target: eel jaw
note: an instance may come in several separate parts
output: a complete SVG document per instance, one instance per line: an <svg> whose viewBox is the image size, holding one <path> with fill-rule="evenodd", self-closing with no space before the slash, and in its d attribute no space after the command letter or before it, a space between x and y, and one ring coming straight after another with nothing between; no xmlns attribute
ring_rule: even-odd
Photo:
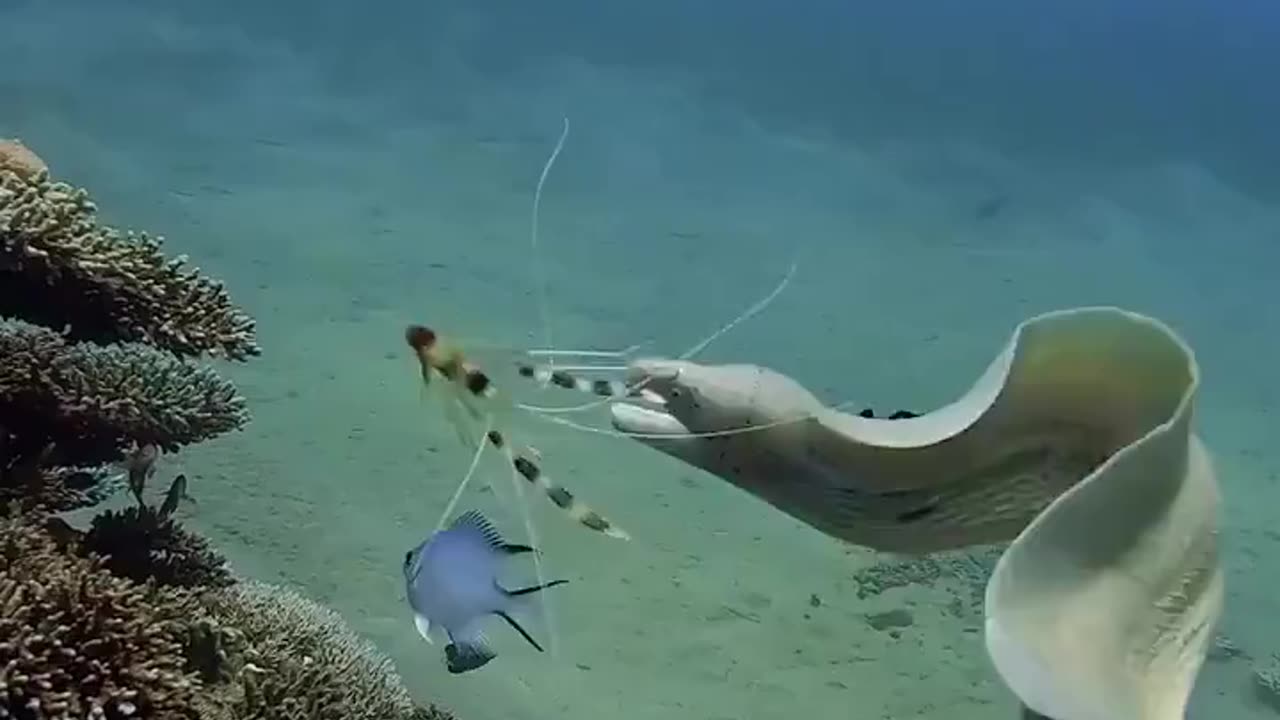
<svg viewBox="0 0 1280 720"><path fill-rule="evenodd" d="M630 403L616 403L611 406L610 412L613 426L618 430L628 434L666 436L677 437L690 435L690 430L674 416L656 407L648 407Z"/></svg>

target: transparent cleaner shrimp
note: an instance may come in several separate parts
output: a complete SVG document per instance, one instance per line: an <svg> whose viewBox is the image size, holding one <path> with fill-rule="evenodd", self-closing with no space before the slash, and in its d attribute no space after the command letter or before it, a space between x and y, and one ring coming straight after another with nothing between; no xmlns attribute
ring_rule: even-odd
<svg viewBox="0 0 1280 720"><path fill-rule="evenodd" d="M542 169L534 195L530 232L536 298L546 349L525 351L524 356L545 359L546 365L526 363L517 365L521 375L536 380L544 387L549 384L593 392L599 400L571 407L545 407L502 400L490 376L467 359L460 346L423 325L407 327L404 337L419 361L424 387L430 387L438 375L451 390L443 408L463 444L475 451L471 466L455 492L444 516L449 516L475 471L484 448L488 445L502 452L511 468L514 487L520 495L520 478L540 488L549 499L577 522L600 533L619 538L629 538L626 532L578 499L543 472L538 454L531 448L513 449L502 431L495 427L498 411L514 406L539 418L581 430L624 435L579 425L555 415L583 411L626 397L661 403L664 399L645 389L643 381L632 386L612 380L586 380L571 373L621 371L626 365L557 365L556 357L625 359L640 346L620 351L554 349L539 248L538 221L541 196L552 166L562 151L569 132L567 117L555 148ZM765 309L789 284L796 270L794 262L781 282L769 295L681 355L680 359L690 359L732 328ZM526 510L524 519L532 541L536 533ZM478 435L470 430L470 421L482 422L484 429Z"/></svg>
<svg viewBox="0 0 1280 720"><path fill-rule="evenodd" d="M419 361L423 382L428 388L437 376L452 389L452 397L445 399L447 416L466 446L488 444L503 454L515 473L544 492L551 501L572 519L592 530L619 539L630 539L626 532L576 497L570 490L558 484L541 469L539 456L529 448L518 450L512 447L503 432L493 426L497 409L498 390L487 373L467 360L460 347L442 338L434 331L422 325L410 325L405 332L405 339ZM469 428L466 419L457 414L459 406L474 420L486 426L481 438L476 438Z"/></svg>
<svg viewBox="0 0 1280 720"><path fill-rule="evenodd" d="M570 130L569 120L565 117L561 133L541 172L534 194L530 230L530 246L535 287L535 297L545 344L544 348L528 350L524 354L536 361L517 363L518 372L523 377L534 380L543 389L550 385L595 395L597 400L568 407L550 407L520 403L515 406L540 418L577 430L608 435L626 437L630 434L581 425L556 415L585 411L620 400L635 400L660 405L666 400L646 388L647 379L631 384L605 378L587 378L576 373L598 373L621 372L627 369L625 362L640 345L620 351L556 349L553 344L551 324L539 244L538 221L543 188L552 168L563 149ZM789 286L798 266L793 262L779 284L766 296L679 356L680 361L691 359L723 335L768 307ZM557 358L564 357L600 359L613 359L614 365L557 365ZM741 433L766 428L742 428Z"/></svg>

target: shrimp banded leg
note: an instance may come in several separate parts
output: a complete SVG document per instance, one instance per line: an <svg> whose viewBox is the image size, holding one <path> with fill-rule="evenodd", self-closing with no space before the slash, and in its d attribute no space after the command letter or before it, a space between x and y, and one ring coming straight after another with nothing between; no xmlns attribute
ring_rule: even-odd
<svg viewBox="0 0 1280 720"><path fill-rule="evenodd" d="M530 483L542 490L555 505L565 511L571 519L590 529L615 538L626 540L631 538L625 531L577 498L570 490L554 482L541 468L537 455L528 449L518 453L508 446L505 439L499 431L490 430L487 436L491 445L503 452L516 473Z"/></svg>
<svg viewBox="0 0 1280 720"><path fill-rule="evenodd" d="M561 388L608 399L621 399L628 398L645 400L655 402L661 400L658 396L645 388L631 385L621 380L605 378L587 378L584 373L613 373L626 371L626 365L603 365L557 366L528 363L517 363L518 374L522 377L534 380L540 387L555 386ZM535 408L535 412L541 410L559 410Z"/></svg>
<svg viewBox="0 0 1280 720"><path fill-rule="evenodd" d="M405 333L406 341L415 352L422 366L424 382L430 382L435 375L441 377L453 391L453 397L445 398L447 420L457 428L464 444L475 449L477 444L487 443L503 454L514 473L540 489L552 502L576 522L597 532L620 539L629 539L629 535L611 521L577 498L569 489L557 484L542 469L537 454L528 449L518 452L512 449L505 435L494 426L501 409L500 398L496 385L484 371L468 362L458 348L440 340L437 333L423 326L410 326ZM467 439L473 437L465 419L457 410L459 405L472 420L485 424L484 436L473 443Z"/></svg>

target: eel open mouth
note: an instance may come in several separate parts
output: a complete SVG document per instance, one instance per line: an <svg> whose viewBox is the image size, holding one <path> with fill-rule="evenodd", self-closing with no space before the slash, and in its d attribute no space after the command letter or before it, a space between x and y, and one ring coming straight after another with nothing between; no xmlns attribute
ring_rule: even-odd
<svg viewBox="0 0 1280 720"><path fill-rule="evenodd" d="M618 430L629 434L666 436L687 435L691 430L669 411L668 395L681 392L677 387L684 362L645 357L634 361L627 368L627 384L638 389L632 396L623 401L612 404L610 410L613 427Z"/></svg>
<svg viewBox="0 0 1280 720"><path fill-rule="evenodd" d="M640 435L681 436L690 434L690 430L674 416L656 406L644 406L627 402L620 402L612 405L610 411L613 426L621 432Z"/></svg>

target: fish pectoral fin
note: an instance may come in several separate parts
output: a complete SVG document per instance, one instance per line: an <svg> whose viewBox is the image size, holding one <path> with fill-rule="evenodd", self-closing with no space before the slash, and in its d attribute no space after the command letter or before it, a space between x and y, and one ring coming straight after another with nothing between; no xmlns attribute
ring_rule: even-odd
<svg viewBox="0 0 1280 720"><path fill-rule="evenodd" d="M544 652L543 647L513 618L507 613L499 610L496 614L509 624L515 630L531 645L540 652Z"/></svg>
<svg viewBox="0 0 1280 720"><path fill-rule="evenodd" d="M433 646L434 642L430 633L431 628L431 624L429 619L422 615L415 613L414 618L415 627L424 640Z"/></svg>
<svg viewBox="0 0 1280 720"><path fill-rule="evenodd" d="M496 654L490 647L482 634L477 633L469 637L461 638L451 635L451 642L444 648L447 668L451 674L459 674L478 669L496 658Z"/></svg>

